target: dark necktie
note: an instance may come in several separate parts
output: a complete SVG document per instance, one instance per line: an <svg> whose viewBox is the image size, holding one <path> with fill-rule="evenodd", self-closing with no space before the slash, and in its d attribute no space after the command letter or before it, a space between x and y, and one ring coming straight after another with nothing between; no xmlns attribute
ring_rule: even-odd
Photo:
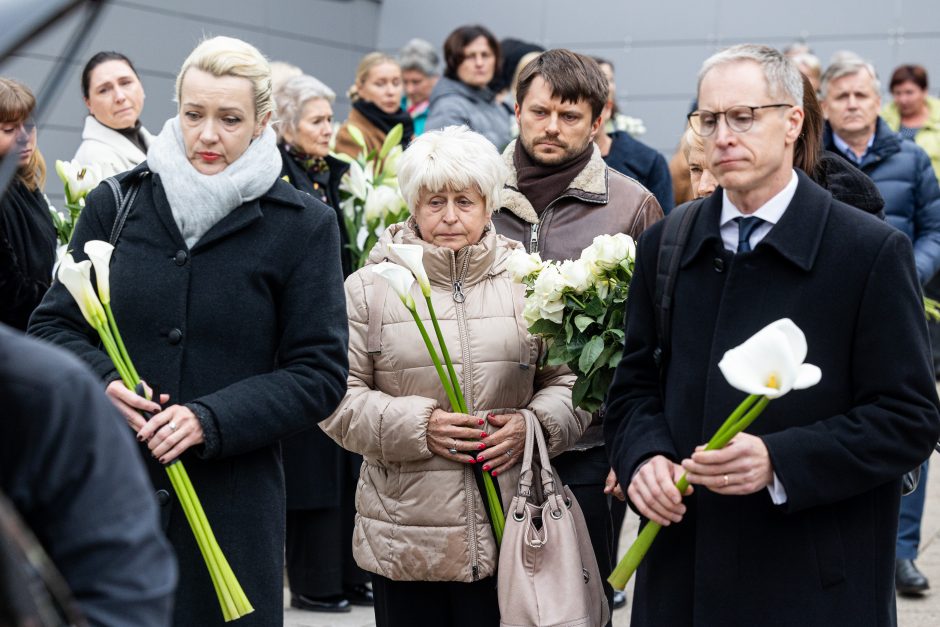
<svg viewBox="0 0 940 627"><path fill-rule="evenodd" d="M754 231L764 220L758 217L740 217L733 220L737 222L739 230L737 253L744 253L749 252L753 249L750 244L750 238Z"/></svg>

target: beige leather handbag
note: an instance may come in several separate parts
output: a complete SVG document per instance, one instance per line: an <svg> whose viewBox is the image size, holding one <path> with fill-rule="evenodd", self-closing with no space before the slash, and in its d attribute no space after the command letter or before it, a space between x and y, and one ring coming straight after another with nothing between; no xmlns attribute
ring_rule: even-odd
<svg viewBox="0 0 940 627"><path fill-rule="evenodd" d="M545 441L540 424L529 412L525 412L527 419L525 449L517 491L508 509L498 565L498 597L502 627L602 627L610 618L609 610L598 568L581 509L568 487L563 485L550 465ZM533 461L534 450L538 450L541 484L533 491L534 476Z"/></svg>

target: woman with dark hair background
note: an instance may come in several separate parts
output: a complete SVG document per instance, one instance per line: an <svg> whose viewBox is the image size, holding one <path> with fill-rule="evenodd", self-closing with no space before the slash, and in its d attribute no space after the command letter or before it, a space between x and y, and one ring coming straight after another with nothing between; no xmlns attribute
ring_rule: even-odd
<svg viewBox="0 0 940 627"><path fill-rule="evenodd" d="M50 213L49 206L42 192L46 174L45 162L38 149L36 125L31 116L37 102L29 88L15 80L0 77L0 159L17 159L17 173L0 200L0 322L25 331L31 313L38 305L51 283L56 244L56 232Z"/></svg>
<svg viewBox="0 0 940 627"><path fill-rule="evenodd" d="M140 123L145 96L139 76L130 59L118 52L109 51L96 53L85 65L81 78L82 91L85 104L89 111L82 134L82 142L73 159L82 164L100 164L105 177L134 168L144 160L153 136Z"/></svg>
<svg viewBox="0 0 940 627"><path fill-rule="evenodd" d="M452 125L465 125L484 136L501 151L511 140L511 115L509 110L496 101L494 93L488 86L498 71L501 63L501 51L499 43L491 32L483 26L460 26L450 34L445 41L443 49L446 66L445 74L434 87L430 97L430 106L425 130L439 130Z"/></svg>

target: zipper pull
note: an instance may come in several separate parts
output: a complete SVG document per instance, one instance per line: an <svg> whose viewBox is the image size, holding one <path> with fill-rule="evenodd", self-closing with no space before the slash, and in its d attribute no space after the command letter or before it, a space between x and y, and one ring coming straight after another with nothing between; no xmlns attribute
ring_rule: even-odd
<svg viewBox="0 0 940 627"><path fill-rule="evenodd" d="M539 251L538 242L538 235L540 223L536 223L531 226L530 231L530 236L529 253L536 253Z"/></svg>
<svg viewBox="0 0 940 627"><path fill-rule="evenodd" d="M458 303L463 303L465 300L465 296L462 290L462 281L458 279L454 281L453 300Z"/></svg>
<svg viewBox="0 0 940 627"><path fill-rule="evenodd" d="M478 565L473 565L472 568L472 579L475 581L479 579L478 569Z"/></svg>

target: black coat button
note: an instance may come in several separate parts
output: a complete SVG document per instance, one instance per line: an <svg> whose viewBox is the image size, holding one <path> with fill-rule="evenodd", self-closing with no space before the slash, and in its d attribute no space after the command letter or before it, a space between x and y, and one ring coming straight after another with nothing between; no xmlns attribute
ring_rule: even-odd
<svg viewBox="0 0 940 627"><path fill-rule="evenodd" d="M168 334L168 340L170 344L175 345L179 344L181 342L183 335L180 329L175 328L170 330Z"/></svg>
<svg viewBox="0 0 940 627"><path fill-rule="evenodd" d="M165 490L161 489L156 491L156 498L158 503L161 507L169 504L170 500L170 494Z"/></svg>
<svg viewBox="0 0 940 627"><path fill-rule="evenodd" d="M184 266L188 258L186 251L180 250L175 255L174 260L177 266Z"/></svg>
<svg viewBox="0 0 940 627"><path fill-rule="evenodd" d="M715 271L720 273L723 272L724 266L725 264L723 259L719 257L716 257L713 262L713 266Z"/></svg>

